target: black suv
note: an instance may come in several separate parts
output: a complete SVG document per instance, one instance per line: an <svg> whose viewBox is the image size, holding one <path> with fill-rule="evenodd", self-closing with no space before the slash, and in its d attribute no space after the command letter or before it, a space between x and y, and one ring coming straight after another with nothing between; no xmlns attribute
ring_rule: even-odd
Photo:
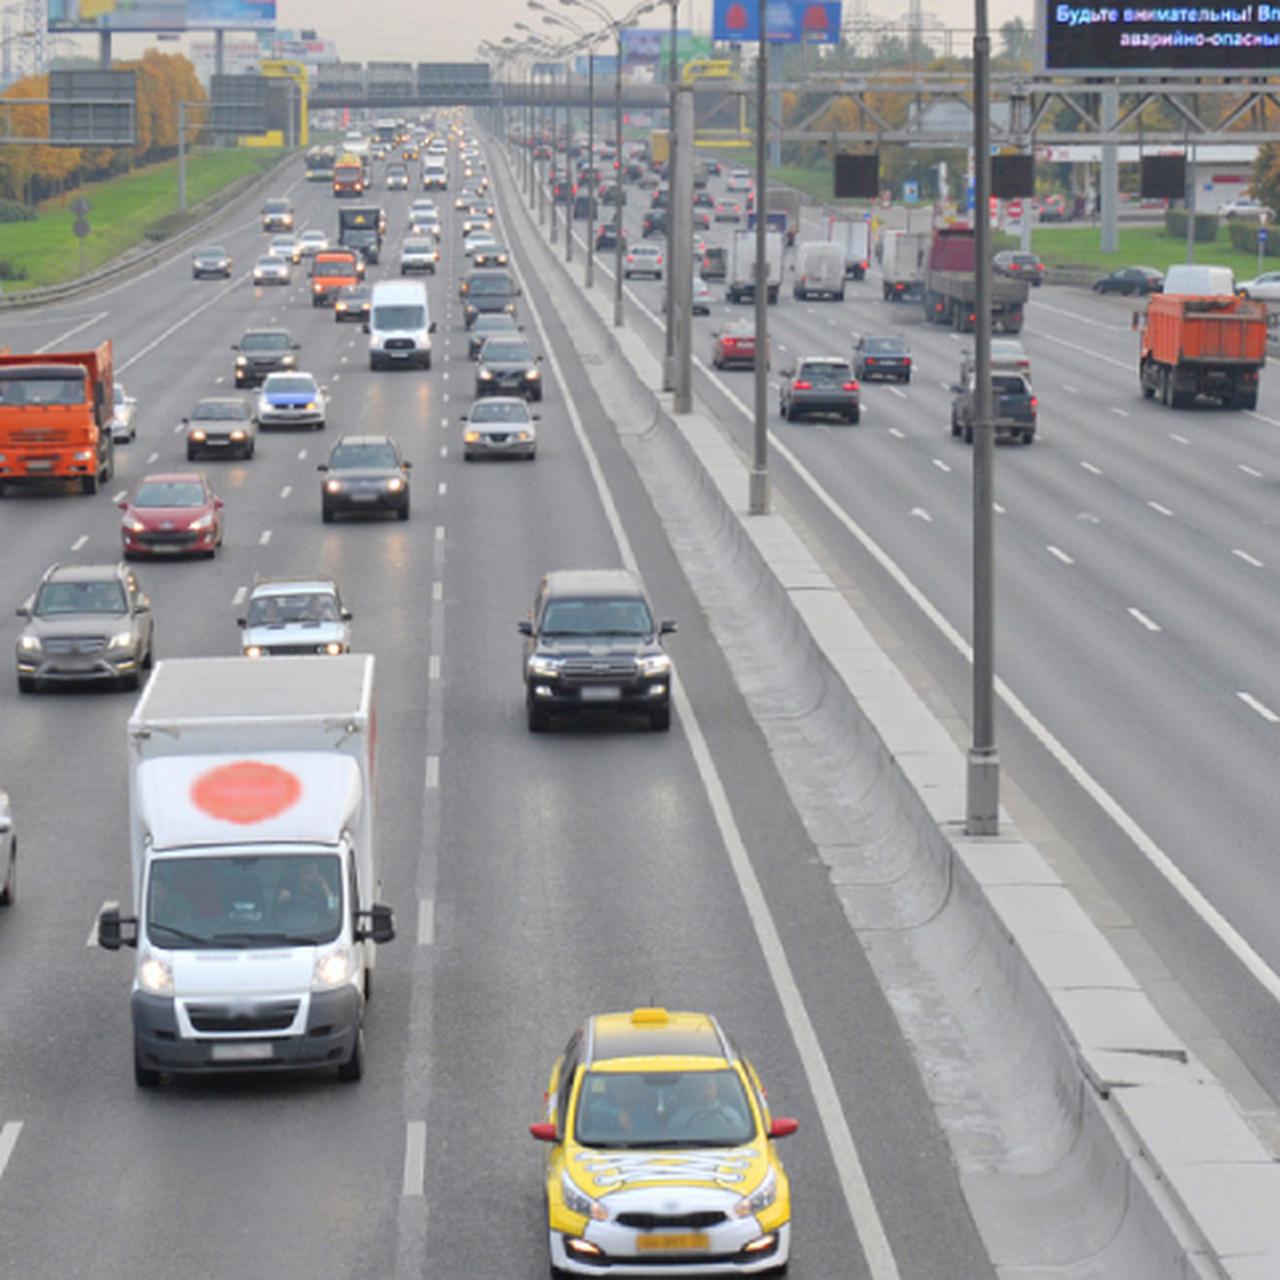
<svg viewBox="0 0 1280 1280"><path fill-rule="evenodd" d="M466 327L470 329L478 315L502 312L513 315L517 312L515 300L521 290L508 271L487 269L469 272L461 284L461 292L464 299L464 318Z"/></svg>
<svg viewBox="0 0 1280 1280"><path fill-rule="evenodd" d="M35 594L16 613L27 620L16 647L17 684L22 693L34 692L41 683L111 681L137 689L143 671L152 667L154 639L150 602L142 592L133 571L123 563L88 565L54 565L45 573Z"/></svg>
<svg viewBox="0 0 1280 1280"><path fill-rule="evenodd" d="M234 380L237 388L262 384L270 372L294 370L295 354L301 347L292 341L288 332L283 329L253 329L245 332L240 342L232 345L231 350L237 353L235 361Z"/></svg>
<svg viewBox="0 0 1280 1280"><path fill-rule="evenodd" d="M628 570L554 571L543 577L529 618L516 624L526 638L524 670L528 727L531 732L545 732L554 713L575 714L590 710L621 709L646 713L651 728L662 732L670 728L673 667L660 638L677 630L674 621L656 623L642 587Z"/></svg>
<svg viewBox="0 0 1280 1280"><path fill-rule="evenodd" d="M495 334L486 341L479 352L476 375L475 392L476 399L491 395L522 395L534 401L542 401L541 371L538 367L541 360L521 334Z"/></svg>

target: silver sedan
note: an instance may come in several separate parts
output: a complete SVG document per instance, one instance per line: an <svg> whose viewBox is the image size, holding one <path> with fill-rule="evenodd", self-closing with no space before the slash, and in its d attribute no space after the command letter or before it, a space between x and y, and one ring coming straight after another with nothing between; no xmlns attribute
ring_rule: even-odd
<svg viewBox="0 0 1280 1280"><path fill-rule="evenodd" d="M482 398L473 404L469 413L462 416L464 424L464 461L486 456L506 456L534 460L537 448L535 423L539 420L539 415L531 413L524 397L503 397Z"/></svg>

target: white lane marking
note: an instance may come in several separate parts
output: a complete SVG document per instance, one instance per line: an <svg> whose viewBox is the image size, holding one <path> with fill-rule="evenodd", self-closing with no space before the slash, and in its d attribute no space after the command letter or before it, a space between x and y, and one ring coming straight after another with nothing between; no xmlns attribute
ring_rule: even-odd
<svg viewBox="0 0 1280 1280"><path fill-rule="evenodd" d="M235 282L230 282L226 288L220 290L203 303L186 313L182 318L167 328L124 362L115 366L115 374L122 374L160 345L171 336L233 291ZM247 279L247 272L240 279ZM220 376L217 381L223 381Z"/></svg>
<svg viewBox="0 0 1280 1280"><path fill-rule="evenodd" d="M1064 564L1071 565L1075 563L1072 557L1054 545L1051 544L1047 546L1048 552Z"/></svg>
<svg viewBox="0 0 1280 1280"><path fill-rule="evenodd" d="M426 1126L424 1121L409 1121L406 1125L406 1143L403 1178L402 1193L405 1197L420 1197L424 1194L426 1149Z"/></svg>
<svg viewBox="0 0 1280 1280"><path fill-rule="evenodd" d="M445 527L442 525L437 525L435 529L435 540L438 542L444 540L445 534Z"/></svg>
<svg viewBox="0 0 1280 1280"><path fill-rule="evenodd" d="M443 583L440 581L434 581L432 588L432 598L434 602L440 602L443 598Z"/></svg>
<svg viewBox="0 0 1280 1280"><path fill-rule="evenodd" d="M447 494L447 482L441 481L438 485L438 495L443 496Z"/></svg>
<svg viewBox="0 0 1280 1280"><path fill-rule="evenodd" d="M442 392L442 400L444 403L448 403L450 399L450 392Z"/></svg>
<svg viewBox="0 0 1280 1280"><path fill-rule="evenodd" d="M1170 439L1181 445L1189 445L1190 443L1189 439L1177 433L1170 433Z"/></svg>
<svg viewBox="0 0 1280 1280"><path fill-rule="evenodd" d="M935 467L944 472L948 473L952 472L952 468L942 460L937 458L932 459L932 463Z"/></svg>
<svg viewBox="0 0 1280 1280"><path fill-rule="evenodd" d="M101 913L110 909L118 909L119 905L118 900L104 900L101 907L94 917L86 942L86 948L93 948L98 945L99 935L99 921Z"/></svg>
<svg viewBox="0 0 1280 1280"><path fill-rule="evenodd" d="M908 398L905 392L898 387L890 386L885 388L890 393L905 401Z"/></svg>
<svg viewBox="0 0 1280 1280"><path fill-rule="evenodd" d="M52 339L36 349L36 354L42 354L49 351L77 333L109 315L110 311L101 311L92 316Z"/></svg>
<svg viewBox="0 0 1280 1280"><path fill-rule="evenodd" d="M446 458L448 455L448 447L446 444L445 446L441 446L440 453L441 458Z"/></svg>
<svg viewBox="0 0 1280 1280"><path fill-rule="evenodd" d="M915 507L910 511L909 516L920 519L928 523L932 523L932 517L926 510L920 507Z"/></svg>
<svg viewBox="0 0 1280 1280"><path fill-rule="evenodd" d="M262 532L259 539L259 545L264 546L268 545L272 536L272 531L268 529Z"/></svg>
<svg viewBox="0 0 1280 1280"><path fill-rule="evenodd" d="M1087 461L1081 461L1080 466L1088 472L1096 476L1100 476L1103 474L1101 469L1095 465Z"/></svg>
<svg viewBox="0 0 1280 1280"><path fill-rule="evenodd" d="M1280 426L1280 420L1275 419L1254 411L1246 411L1249 416L1273 426Z"/></svg>
<svg viewBox="0 0 1280 1280"><path fill-rule="evenodd" d="M159 457L158 451L153 451L146 459L146 464L151 464L157 461Z"/></svg>
<svg viewBox="0 0 1280 1280"><path fill-rule="evenodd" d="M241 605L247 597L248 590L247 586L241 585L236 590L233 596L232 601L233 607L237 607Z"/></svg>
<svg viewBox="0 0 1280 1280"><path fill-rule="evenodd" d="M127 490L120 490L112 497L112 502L116 504L122 501L124 501L127 496Z"/></svg>
<svg viewBox="0 0 1280 1280"><path fill-rule="evenodd" d="M996 514L1002 515L1006 514L1006 509L1000 504L993 501L992 506Z"/></svg>
<svg viewBox="0 0 1280 1280"><path fill-rule="evenodd" d="M445 370L442 374L442 380L448 380L450 376L449 371Z"/></svg>
<svg viewBox="0 0 1280 1280"><path fill-rule="evenodd" d="M440 655L433 654L429 656L428 676L429 680L437 680L440 678L441 666L441 660Z"/></svg>
<svg viewBox="0 0 1280 1280"><path fill-rule="evenodd" d="M1254 478L1262 478L1264 473L1246 464L1237 464L1240 471Z"/></svg>
<svg viewBox="0 0 1280 1280"><path fill-rule="evenodd" d="M896 427L889 427L888 430L892 436L898 439L905 439L905 433Z"/></svg>
<svg viewBox="0 0 1280 1280"><path fill-rule="evenodd" d="M8 1121L0 1130L0 1178L4 1173L23 1128L23 1121Z"/></svg>
<svg viewBox="0 0 1280 1280"><path fill-rule="evenodd" d="M425 779L425 787L429 790L438 789L440 784L440 757L436 755L430 755L426 757Z"/></svg>
<svg viewBox="0 0 1280 1280"><path fill-rule="evenodd" d="M428 946L433 945L435 938L435 923L434 900L430 898L424 898L419 901L418 924L418 943L422 946Z"/></svg>
<svg viewBox="0 0 1280 1280"><path fill-rule="evenodd" d="M1170 509L1155 501L1148 500L1146 504L1149 508L1166 517L1172 517L1173 513Z"/></svg>
<svg viewBox="0 0 1280 1280"><path fill-rule="evenodd" d="M179 434L185 429L183 424L180 420L174 427L173 434Z"/></svg>
<svg viewBox="0 0 1280 1280"><path fill-rule="evenodd" d="M280 495L281 499L286 499L292 494L292 485L285 484L282 488Z"/></svg>
<svg viewBox="0 0 1280 1280"><path fill-rule="evenodd" d="M88 541L88 534L83 534L74 541L71 545L71 551L78 552Z"/></svg>
<svg viewBox="0 0 1280 1280"><path fill-rule="evenodd" d="M307 449L303 448L299 452L297 456L300 461L305 460L307 456Z"/></svg>
<svg viewBox="0 0 1280 1280"><path fill-rule="evenodd" d="M1242 549L1236 548L1232 548L1232 554L1251 566L1257 568L1263 568L1264 563Z"/></svg>
<svg viewBox="0 0 1280 1280"><path fill-rule="evenodd" d="M1070 394L1078 394L1078 390L1076 387L1069 384L1061 384L1061 389Z"/></svg>
<svg viewBox="0 0 1280 1280"><path fill-rule="evenodd" d="M1273 724L1280 723L1280 715L1260 701L1248 692L1241 691L1236 694L1241 701L1268 722Z"/></svg>
<svg viewBox="0 0 1280 1280"><path fill-rule="evenodd" d="M1163 629L1143 612L1134 607L1129 607L1127 612L1145 628L1151 632L1159 632Z"/></svg>
<svg viewBox="0 0 1280 1280"><path fill-rule="evenodd" d="M449 418L447 416L440 418L440 423L441 429L447 429L449 425Z"/></svg>
<svg viewBox="0 0 1280 1280"><path fill-rule="evenodd" d="M1110 411L1115 414L1126 417L1130 416L1129 411L1115 406L1111 406Z"/></svg>
<svg viewBox="0 0 1280 1280"><path fill-rule="evenodd" d="M867 1260L871 1280L900 1280L900 1273L871 1190L827 1061L764 894L754 870L712 756L682 682L677 682L674 695L677 709L724 845L812 1092L849 1212ZM639 567L609 485L571 396L565 403L573 431L584 456L625 567L639 575ZM568 386L558 359L547 338L539 310L530 297L527 305L558 386ZM513 269L527 299L529 288L518 266Z"/></svg>

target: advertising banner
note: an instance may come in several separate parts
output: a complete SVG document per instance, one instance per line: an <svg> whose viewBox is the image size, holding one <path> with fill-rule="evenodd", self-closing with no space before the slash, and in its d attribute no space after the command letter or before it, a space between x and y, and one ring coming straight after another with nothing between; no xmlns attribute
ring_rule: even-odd
<svg viewBox="0 0 1280 1280"><path fill-rule="evenodd" d="M623 28L622 35L624 66L651 65L665 61L669 56L670 28ZM692 32L686 29L677 29L678 53L684 48L685 42L691 38Z"/></svg>
<svg viewBox="0 0 1280 1280"><path fill-rule="evenodd" d="M594 60L594 74L598 81L605 78L613 79L616 73L617 58L615 54L596 54ZM575 60L575 75L582 78L587 78L591 73L588 55L578 55Z"/></svg>
<svg viewBox="0 0 1280 1280"><path fill-rule="evenodd" d="M193 29L266 30L276 26L276 0L48 0L48 29L63 31L173 32Z"/></svg>
<svg viewBox="0 0 1280 1280"><path fill-rule="evenodd" d="M776 43L837 44L840 39L842 7L840 2L812 2L808 0L765 0L766 40ZM713 16L713 40L750 43L759 40L759 0L715 0Z"/></svg>
<svg viewBox="0 0 1280 1280"><path fill-rule="evenodd" d="M188 28L195 29L267 30L276 27L276 0L187 0L188 16Z"/></svg>

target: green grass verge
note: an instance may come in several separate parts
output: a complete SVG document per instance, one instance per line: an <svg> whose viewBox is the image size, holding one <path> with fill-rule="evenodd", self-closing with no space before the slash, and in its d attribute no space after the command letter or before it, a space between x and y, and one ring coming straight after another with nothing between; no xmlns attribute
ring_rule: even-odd
<svg viewBox="0 0 1280 1280"><path fill-rule="evenodd" d="M82 197L89 202L90 235L84 241L83 271L91 271L147 239L148 229L175 213L177 202L177 164L176 160L82 187L41 205L37 221L4 224L2 256L26 275L23 279L4 282L7 293L69 281L81 273L80 244L73 233L72 201ZM192 208L244 176L259 173L277 162L284 153L281 149L237 148L194 152L187 160L188 205Z"/></svg>
<svg viewBox="0 0 1280 1280"><path fill-rule="evenodd" d="M1095 226L1049 226L1033 229L1032 247L1050 267L1082 267L1104 272L1128 265L1146 265L1164 272L1172 264L1186 262L1186 238L1166 235L1163 226L1122 227L1118 230L1117 253L1103 253L1100 248L1100 230ZM1230 266L1238 279L1249 279L1258 273L1257 253L1240 252L1231 245L1226 228L1220 226L1216 243L1196 242L1194 256L1197 264ZM1271 260L1267 264L1263 269L1271 269Z"/></svg>

